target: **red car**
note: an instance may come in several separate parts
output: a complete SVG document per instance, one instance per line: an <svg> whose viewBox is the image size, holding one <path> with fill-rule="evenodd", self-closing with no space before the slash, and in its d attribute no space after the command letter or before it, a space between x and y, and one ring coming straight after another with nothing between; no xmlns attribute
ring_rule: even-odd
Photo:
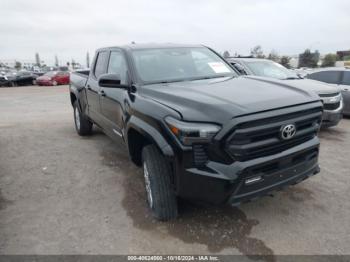
<svg viewBox="0 0 350 262"><path fill-rule="evenodd" d="M39 85L50 86L62 85L69 84L70 79L70 75L69 72L57 71L50 71L41 76L36 79L36 83Z"/></svg>

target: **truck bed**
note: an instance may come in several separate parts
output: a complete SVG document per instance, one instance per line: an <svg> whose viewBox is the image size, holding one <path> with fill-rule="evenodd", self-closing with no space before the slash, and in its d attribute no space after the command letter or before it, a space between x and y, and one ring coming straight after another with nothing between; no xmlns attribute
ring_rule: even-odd
<svg viewBox="0 0 350 262"><path fill-rule="evenodd" d="M79 90L84 88L87 82L90 71L91 70L81 70L77 71L76 71L72 73L71 72L70 79L70 84L75 87Z"/></svg>

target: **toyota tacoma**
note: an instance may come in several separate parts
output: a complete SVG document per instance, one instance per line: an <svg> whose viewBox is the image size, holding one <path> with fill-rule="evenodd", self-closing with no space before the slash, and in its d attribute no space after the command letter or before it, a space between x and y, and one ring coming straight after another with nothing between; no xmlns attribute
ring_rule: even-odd
<svg viewBox="0 0 350 262"><path fill-rule="evenodd" d="M239 76L236 70L217 53L208 47L170 44L158 45L154 44L146 45L132 44L127 46L103 48L97 50L91 69L71 74L70 97L74 113L75 127L78 134L84 136L91 134L93 124L99 127L114 140L122 140L125 144L131 161L143 169L146 196L153 215L160 220L174 219L178 215L177 199L181 198L218 205L223 204L235 205L252 200L297 183L319 172L318 158L319 150L319 140L317 136L322 119L323 107L318 95L289 85L279 80L269 80L253 76Z"/></svg>

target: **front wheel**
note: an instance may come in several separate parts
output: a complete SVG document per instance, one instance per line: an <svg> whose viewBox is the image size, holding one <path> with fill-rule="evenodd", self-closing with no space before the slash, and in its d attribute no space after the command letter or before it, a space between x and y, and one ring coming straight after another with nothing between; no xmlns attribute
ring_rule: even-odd
<svg viewBox="0 0 350 262"><path fill-rule="evenodd" d="M75 101L73 106L74 112L74 117L75 127L77 132L80 136L84 136L91 135L92 131L92 122L81 112L79 108L78 101Z"/></svg>
<svg viewBox="0 0 350 262"><path fill-rule="evenodd" d="M147 198L149 206L155 218L159 220L164 221L170 220L176 218L178 214L177 201L172 182L172 172L170 164L166 160L156 146L152 145L148 145L143 148L142 154L143 164L143 168Z"/></svg>

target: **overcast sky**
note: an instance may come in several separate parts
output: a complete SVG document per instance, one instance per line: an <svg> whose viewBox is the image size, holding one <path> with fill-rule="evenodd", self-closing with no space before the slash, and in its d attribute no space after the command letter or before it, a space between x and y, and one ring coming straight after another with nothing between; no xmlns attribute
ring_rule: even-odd
<svg viewBox="0 0 350 262"><path fill-rule="evenodd" d="M324 53L350 49L350 35L348 31L350 27L350 0L342 0L216 0L129 0L125 1L109 0L90 1L84 0L1 0L0 9L0 59L34 59L35 52L39 52L41 59L52 64L56 53L61 63L73 59L84 63L87 50L92 55L97 47L126 44L132 41L141 43L156 42L188 43L208 45L220 52L227 50L231 53L248 54L251 48L258 44L262 46L265 53L269 53L274 48L278 53L291 55L300 53L306 48L317 49Z"/></svg>

